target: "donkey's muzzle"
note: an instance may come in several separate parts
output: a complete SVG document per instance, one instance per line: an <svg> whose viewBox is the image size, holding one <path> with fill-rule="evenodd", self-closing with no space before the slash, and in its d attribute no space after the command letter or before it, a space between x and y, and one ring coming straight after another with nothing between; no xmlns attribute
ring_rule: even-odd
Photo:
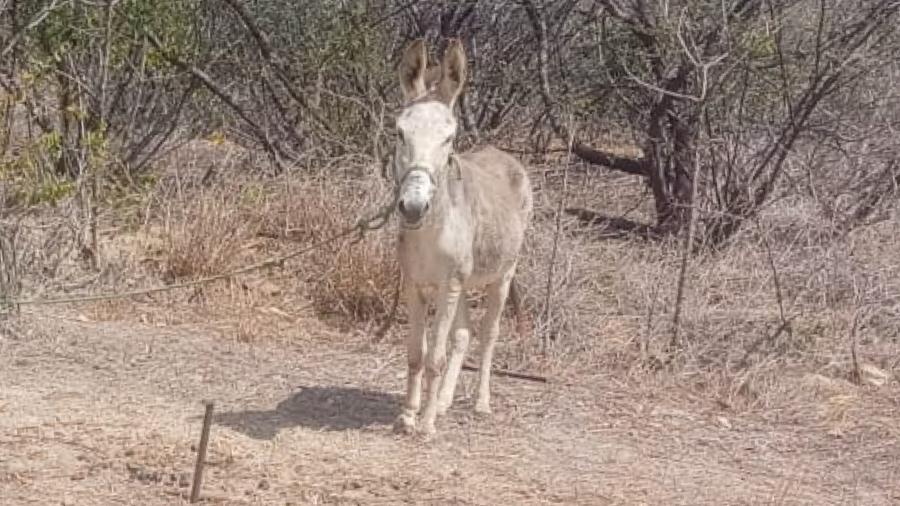
<svg viewBox="0 0 900 506"><path fill-rule="evenodd" d="M421 222L428 210L435 188L433 177L425 170L416 168L407 172L401 181L397 209L408 225L417 225Z"/></svg>
<svg viewBox="0 0 900 506"><path fill-rule="evenodd" d="M398 204L398 209L405 220L409 223L416 223L420 222L428 210L430 204L426 201L422 201L417 199L408 201L401 199Z"/></svg>

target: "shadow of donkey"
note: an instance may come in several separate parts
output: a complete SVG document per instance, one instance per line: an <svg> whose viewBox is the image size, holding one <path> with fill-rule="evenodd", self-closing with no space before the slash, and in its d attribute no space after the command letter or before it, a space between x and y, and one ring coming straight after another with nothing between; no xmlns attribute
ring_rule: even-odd
<svg viewBox="0 0 900 506"><path fill-rule="evenodd" d="M331 431L342 431L367 428L371 426L391 424L396 414L399 399L395 395L354 388L328 387L300 387L300 391L281 401L273 410L252 410L221 413L214 417L214 422L247 435L255 439L271 440L283 429L300 426L312 429Z"/></svg>

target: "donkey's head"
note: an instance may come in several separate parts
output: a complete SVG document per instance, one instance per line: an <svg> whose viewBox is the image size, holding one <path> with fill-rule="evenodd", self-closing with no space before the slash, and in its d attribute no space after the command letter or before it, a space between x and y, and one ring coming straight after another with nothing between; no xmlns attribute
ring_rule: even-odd
<svg viewBox="0 0 900 506"><path fill-rule="evenodd" d="M446 179L443 174L448 168L458 124L453 113L453 107L464 85L466 73L466 59L462 45L457 39L450 42L439 68L427 68L427 55L425 43L421 40L412 43L404 54L399 70L399 76L406 103L396 122L397 136L394 170L395 183L399 185L398 209L407 225L415 226L422 221L429 209L439 181Z"/></svg>

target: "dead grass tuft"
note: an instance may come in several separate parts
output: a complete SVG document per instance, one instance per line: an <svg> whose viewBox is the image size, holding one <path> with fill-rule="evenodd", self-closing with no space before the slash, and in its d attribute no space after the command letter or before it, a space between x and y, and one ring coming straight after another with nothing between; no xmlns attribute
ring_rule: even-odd
<svg viewBox="0 0 900 506"><path fill-rule="evenodd" d="M182 201L169 206L164 226L165 248L165 274L176 279L215 275L236 268L242 258L242 249L257 235L261 224L244 210L252 198L252 191L237 191L222 189L204 190Z"/></svg>
<svg viewBox="0 0 900 506"><path fill-rule="evenodd" d="M356 160L335 161L335 166L308 167L270 179L260 179L247 172L247 156L242 156L230 145L215 147L203 141L186 146L172 157L180 162L178 172L169 170L156 191L156 209L149 220L164 222L163 275L169 278L197 277L218 274L323 241L376 210L389 190L372 168ZM263 279L249 279L242 284L246 289L267 284L260 296L269 303L281 301L288 313L293 313L300 298L319 314L335 321L365 322L383 318L389 309L397 279L392 236L386 230L377 230L354 243L357 237L337 241L289 262L280 270L260 274ZM239 305L255 307L265 302L244 289L230 298ZM233 333L244 341L257 325L243 321Z"/></svg>
<svg viewBox="0 0 900 506"><path fill-rule="evenodd" d="M371 231L361 238L354 236L327 245L303 258L296 275L304 286L317 311L322 315L349 318L355 321L366 321L383 318L388 311L397 282L398 270L393 247L393 239L387 229ZM310 245L324 241L357 221L360 217L369 215L381 204L388 190L368 180L309 178L285 180L267 196L266 205L256 209L254 219L261 223L261 234L267 237Z"/></svg>

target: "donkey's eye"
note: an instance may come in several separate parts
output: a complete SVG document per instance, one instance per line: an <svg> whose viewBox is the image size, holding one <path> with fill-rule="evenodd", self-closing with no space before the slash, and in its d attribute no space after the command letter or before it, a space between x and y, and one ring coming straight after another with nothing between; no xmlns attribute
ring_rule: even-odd
<svg viewBox="0 0 900 506"><path fill-rule="evenodd" d="M445 146L449 145L452 141L453 139L452 135L444 140L442 144Z"/></svg>

